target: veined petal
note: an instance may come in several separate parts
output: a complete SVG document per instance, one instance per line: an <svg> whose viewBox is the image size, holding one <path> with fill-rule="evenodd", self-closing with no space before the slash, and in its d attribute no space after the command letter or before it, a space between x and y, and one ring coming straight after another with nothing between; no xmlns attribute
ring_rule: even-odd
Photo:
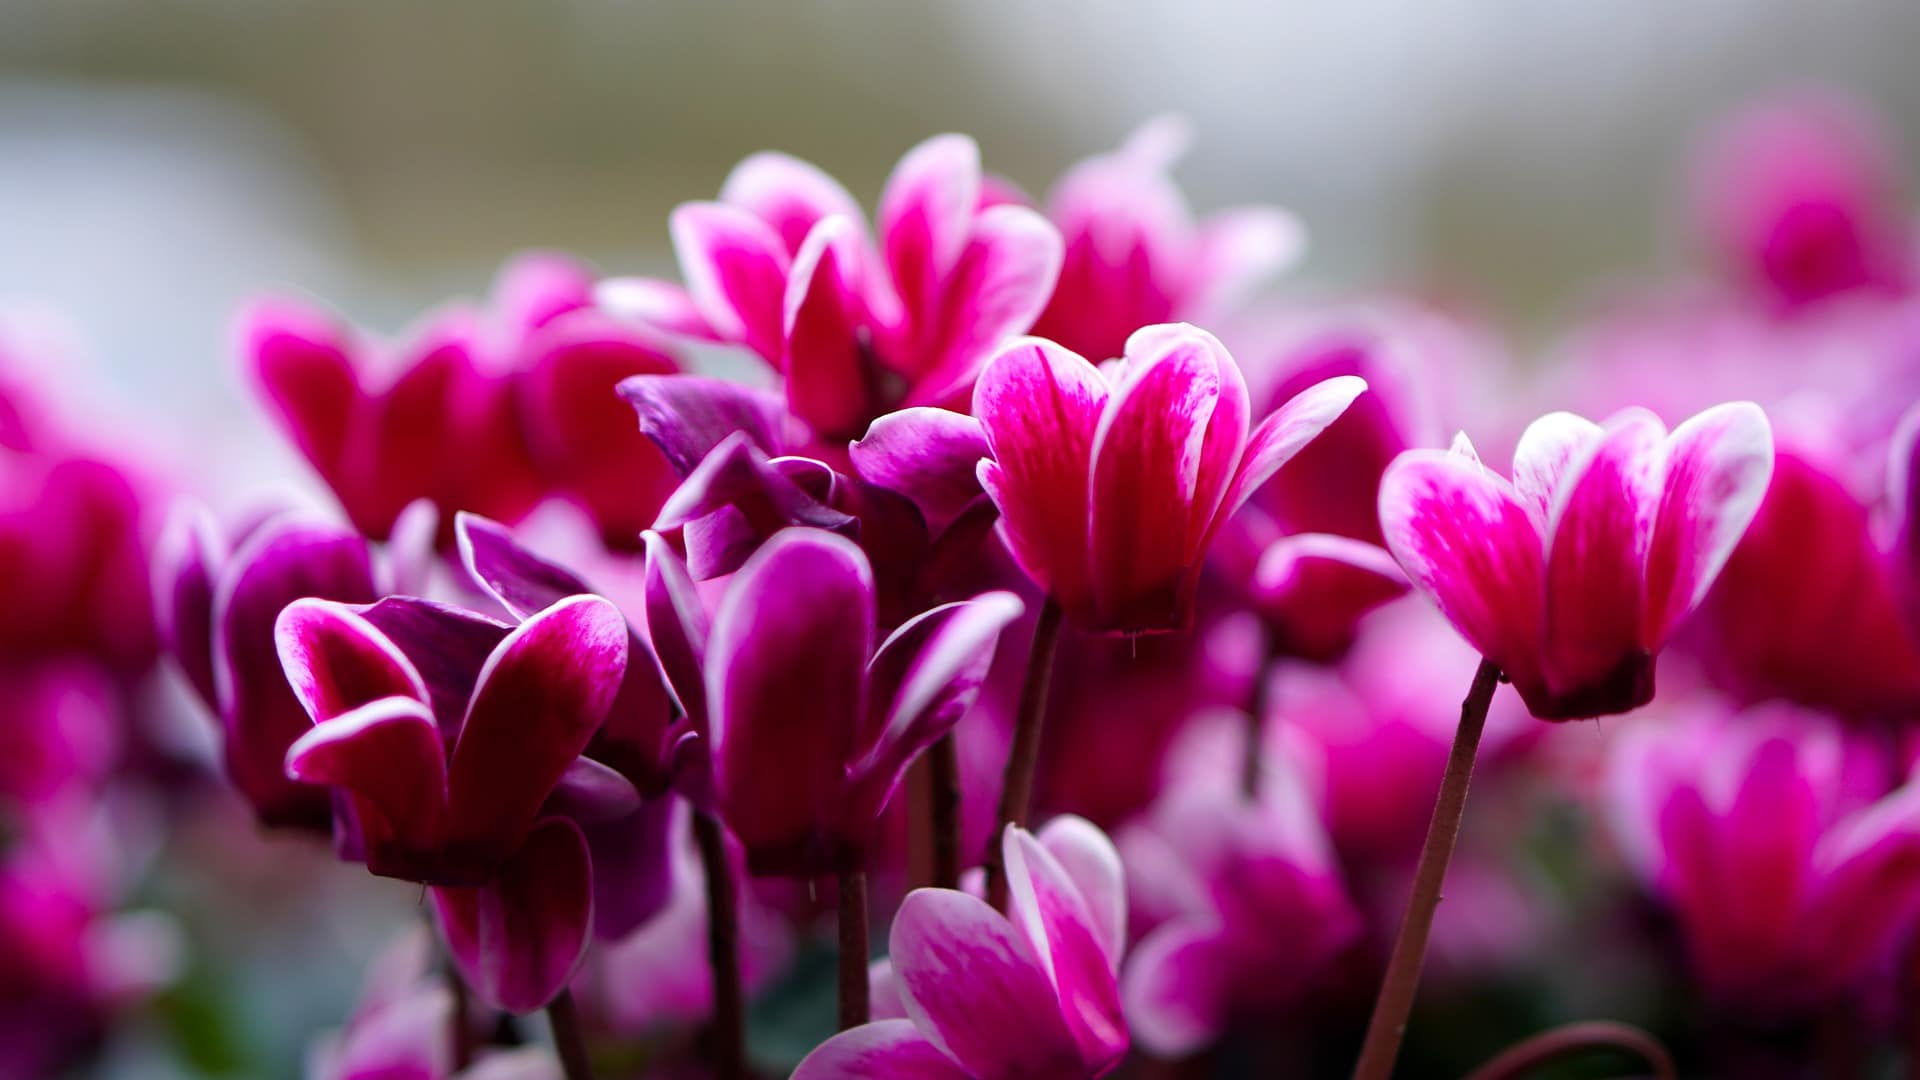
<svg viewBox="0 0 1920 1080"><path fill-rule="evenodd" d="M964 250L978 205L981 182L978 147L971 138L956 133L932 137L909 151L897 165L882 194L876 218L880 248L897 295L908 311L927 310Z"/></svg>
<svg viewBox="0 0 1920 1080"><path fill-rule="evenodd" d="M1538 678L1544 607L1544 545L1536 523L1511 486L1476 462L1451 452L1417 450L1401 453L1382 477L1379 498L1381 522L1387 546L1415 585L1428 594L1466 640L1517 682Z"/></svg>
<svg viewBox="0 0 1920 1080"><path fill-rule="evenodd" d="M1704 597L1756 515L1772 478L1774 458L1771 430L1765 414L1753 403L1739 402L1711 408L1680 424L1667 440L1665 484L1660 495L1646 568L1647 590L1643 643L1650 649L1658 648Z"/></svg>
<svg viewBox="0 0 1920 1080"><path fill-rule="evenodd" d="M622 679L627 659L627 625L611 602L585 595L560 602L521 624L495 649L479 677L449 765L450 845L456 858L469 857L482 864L507 858L527 835L543 802L604 720Z"/></svg>
<svg viewBox="0 0 1920 1080"><path fill-rule="evenodd" d="M960 1067L920 1034L911 1021L897 1019L874 1022L839 1033L812 1051L793 1072L793 1080L974 1080L975 1075Z"/></svg>
<svg viewBox="0 0 1920 1080"><path fill-rule="evenodd" d="M996 347L1031 328L1053 291L1061 267L1062 243L1058 232L1041 215L1024 207L1001 206L982 211L973 223L972 232L935 307L917 312L920 354L908 367L918 376L906 403L910 405L940 405L966 392Z"/></svg>
<svg viewBox="0 0 1920 1080"><path fill-rule="evenodd" d="M275 622L274 640L292 691L317 724L382 698L405 696L427 705L429 697L424 682L397 645L347 605L330 601L303 598L288 605Z"/></svg>
<svg viewBox="0 0 1920 1080"><path fill-rule="evenodd" d="M1124 871L1118 850L1104 832L1083 817L1062 815L1053 819L1037 833L1038 844L1052 855L1085 902L1096 937L1105 947L1112 966L1117 970L1126 943L1127 927L1127 891Z"/></svg>
<svg viewBox="0 0 1920 1080"><path fill-rule="evenodd" d="M797 253L817 222L837 214L858 222L861 215L860 206L839 182L812 163L784 153L763 150L744 159L726 177L719 194L720 202L745 209L771 226L789 253Z"/></svg>
<svg viewBox="0 0 1920 1080"><path fill-rule="evenodd" d="M451 953L478 998L506 1012L525 1014L543 1007L564 988L585 955L593 913L590 856L579 827L564 818L553 817L534 828L489 884L475 888L440 887L433 890Z"/></svg>
<svg viewBox="0 0 1920 1080"><path fill-rule="evenodd" d="M781 314L789 263L785 247L769 225L746 210L721 203L697 202L680 205L670 216L669 227L689 293L705 320L724 338L740 342L774 365L781 361Z"/></svg>
<svg viewBox="0 0 1920 1080"><path fill-rule="evenodd" d="M837 436L857 431L874 410L875 373L870 368L862 333L864 314L855 276L859 256L857 224L851 217L837 216L821 220L805 238L790 269L783 309L782 361L789 410L817 432Z"/></svg>
<svg viewBox="0 0 1920 1080"><path fill-rule="evenodd" d="M776 395L729 380L692 375L635 376L621 381L615 389L638 413L640 430L657 446L677 473L684 477L731 435L739 433L768 455L782 452L789 441L783 423L784 405Z"/></svg>
<svg viewBox="0 0 1920 1080"><path fill-rule="evenodd" d="M1009 894L1008 916L1025 934L1033 952L1053 983L1061 1011L1080 1048L1082 1059L1098 1073L1119 1060L1128 1047L1128 1037L1117 985L1117 953L1108 950L1109 925L1093 915L1089 900L1048 849L1026 830L1009 826L1002 840Z"/></svg>
<svg viewBox="0 0 1920 1080"><path fill-rule="evenodd" d="M750 862L759 873L802 869L781 864L790 858L799 862L838 855L806 849L821 824L837 820L867 692L865 665L875 646L874 580L867 559L850 540L818 530L794 529L777 534L745 563L720 604L706 656L706 686L715 781L723 818L748 849Z"/></svg>
<svg viewBox="0 0 1920 1080"><path fill-rule="evenodd" d="M912 498L931 528L938 529L958 516L981 491L976 469L980 461L991 455L982 423L971 416L940 408L915 407L883 415L872 422L864 438L852 443L848 450L853 467L866 481Z"/></svg>
<svg viewBox="0 0 1920 1080"><path fill-rule="evenodd" d="M1084 1068L1076 1038L1066 1025L1052 985L1015 926L980 899L958 891L920 888L907 896L894 920L889 950L903 1001L914 1025L931 1042L976 1077L1079 1075Z"/></svg>
<svg viewBox="0 0 1920 1080"><path fill-rule="evenodd" d="M1354 400L1367 390L1367 383L1358 376L1336 376L1311 386L1297 394L1259 424L1250 435L1231 488L1215 520L1216 525L1237 510L1284 465L1344 414Z"/></svg>
<svg viewBox="0 0 1920 1080"><path fill-rule="evenodd" d="M1571 469L1605 438L1606 434L1600 425L1568 411L1545 414L1528 425L1517 443L1513 460L1513 484L1523 503L1536 513L1543 526L1549 519L1556 494Z"/></svg>
<svg viewBox="0 0 1920 1080"><path fill-rule="evenodd" d="M1092 447L1109 391L1105 380L1088 361L1050 342L1029 338L1009 345L990 362L976 385L972 409L982 425L995 460L980 464L978 478L1000 510L1009 548L1029 576L1071 610L1090 605L1091 597L1087 569Z"/></svg>
<svg viewBox="0 0 1920 1080"><path fill-rule="evenodd" d="M388 697L373 701L323 720L290 746L284 763L288 777L301 782L344 789L353 798L355 817L364 843L369 870L377 874L410 878L423 864L417 860L434 852L443 839L447 818L444 747L431 712L423 702L410 697Z"/></svg>
<svg viewBox="0 0 1920 1080"><path fill-rule="evenodd" d="M1643 651L1640 626L1647 560L1665 465L1665 426L1645 410L1631 410L1608 422L1603 440L1588 445L1560 477L1549 513L1546 577L1545 656L1549 681L1557 691L1576 693L1610 679L1623 661Z"/></svg>

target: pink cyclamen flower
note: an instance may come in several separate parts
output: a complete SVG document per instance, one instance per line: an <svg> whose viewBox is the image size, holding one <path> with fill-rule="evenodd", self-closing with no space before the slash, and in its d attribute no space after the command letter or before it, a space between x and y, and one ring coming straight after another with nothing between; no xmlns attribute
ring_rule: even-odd
<svg viewBox="0 0 1920 1080"><path fill-rule="evenodd" d="M612 820L635 810L638 796L620 774L580 756L616 698L627 661L627 627L616 608L601 598L575 595L512 627L469 612L404 597L360 607L319 600L298 600L281 613L274 636L293 691L315 723L286 753L287 776L333 788L342 795L371 873L434 885L435 900L451 953L478 994L501 1008L521 1013L542 1006L565 985L584 953L593 912L590 852L579 823Z"/></svg>
<svg viewBox="0 0 1920 1080"><path fill-rule="evenodd" d="M1265 278L1283 270L1305 250L1305 231L1295 218L1275 206L1250 206L1224 210L1198 222L1168 171L1185 149L1187 133L1178 118L1164 117L1142 126L1118 150L1079 162L1060 179L1048 198L1048 215L1064 238L1064 256L1057 286L1032 332L1088 357L1102 360L1120 355L1129 336L1141 326L1178 321L1206 322L1225 313Z"/></svg>
<svg viewBox="0 0 1920 1080"><path fill-rule="evenodd" d="M1340 415L1367 385L1355 376L1330 379L1303 391L1251 430L1248 392L1236 362L1211 334L1182 323L1138 329L1127 342L1124 361L1111 377L1072 351L1041 339L1024 339L1002 348L976 385L973 411L983 425L992 456L979 464L979 480L1001 512L1001 534L1020 566L1085 630L1134 633L1179 630L1190 625L1200 570L1217 529L1277 470Z"/></svg>
<svg viewBox="0 0 1920 1080"><path fill-rule="evenodd" d="M1742 402L1710 408L1669 433L1659 419L1644 410L1626 410L1600 425L1568 413L1549 414L1529 426L1516 447L1512 482L1484 467L1463 436L1451 451L1414 450L1400 455L1381 480L1380 515L1388 546L1418 588L1427 594L1468 641L1512 682L1537 718L1559 720L1626 712L1652 699L1655 656L1684 618L1698 605L1756 513L1772 472L1773 454L1770 426L1758 406Z"/></svg>
<svg viewBox="0 0 1920 1080"><path fill-rule="evenodd" d="M1613 748L1608 791L1616 834L1630 866L1675 915L1693 967L1711 992L1728 1003L1777 1014L1817 1008L1853 991L1906 940L1920 907L1920 788L1905 780L1880 749L1844 734L1822 716L1772 704L1737 715L1687 717L1682 725L1636 728Z"/></svg>
<svg viewBox="0 0 1920 1080"><path fill-rule="evenodd" d="M890 937L891 979L906 1018L883 1019L838 1034L811 1053L794 1072L795 1080L866 1078L897 1080L1024 1080L1035 1076L1071 1080L1103 1076L1117 1065L1130 1044L1116 979L1126 935L1126 894L1119 856L1104 834L1083 820L1067 818L1052 823L1037 836L1010 826L1001 841L1009 884L1008 912L1003 915L969 892L920 888L907 896L895 918Z"/></svg>
<svg viewBox="0 0 1920 1080"><path fill-rule="evenodd" d="M754 874L806 876L862 867L879 819L912 759L952 729L978 695L1001 631L1023 611L1011 593L996 592L926 610L878 642L874 577L868 558L851 541L820 529L796 528L782 530L752 555L730 582L711 621L683 565L663 541L649 541L649 629L678 698L708 739L716 805L729 828L745 847Z"/></svg>
<svg viewBox="0 0 1920 1080"><path fill-rule="evenodd" d="M656 281L608 282L600 294L605 305L666 329L745 346L783 375L787 409L828 443L858 437L872 418L902 405L959 404L994 346L1031 326L1053 290L1061 259L1060 235L1039 214L1025 207L995 203L984 188L976 143L963 135L941 135L914 147L899 163L880 198L873 239L855 200L840 184L810 164L783 154L761 152L740 163L725 181L717 201L682 204L672 215L671 230L686 286Z"/></svg>
<svg viewBox="0 0 1920 1080"><path fill-rule="evenodd" d="M1142 1044L1160 1056L1182 1057L1218 1039L1234 1021L1268 1019L1298 1005L1343 951L1358 940L1365 924L1348 894L1323 831L1296 785L1269 784L1259 801L1249 801L1225 774L1204 785L1181 785L1166 792L1142 823L1119 835L1133 896L1150 928L1136 945L1122 984L1128 1017Z"/></svg>

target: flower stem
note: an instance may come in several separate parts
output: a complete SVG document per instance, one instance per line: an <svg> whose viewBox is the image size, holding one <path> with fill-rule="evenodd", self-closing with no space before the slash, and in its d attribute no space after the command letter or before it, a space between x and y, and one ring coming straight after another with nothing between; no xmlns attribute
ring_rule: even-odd
<svg viewBox="0 0 1920 1080"><path fill-rule="evenodd" d="M1451 746L1437 800L1419 858L1409 901L1375 1005L1353 1075L1356 1080L1389 1080L1418 988L1431 928L1462 819L1477 748L1500 673L1492 662L1482 659L1462 708L1460 721Z"/></svg>
<svg viewBox="0 0 1920 1080"><path fill-rule="evenodd" d="M745 1018L738 945L738 913L731 865L728 858L724 830L718 819L711 813L696 810L692 821L706 881L709 961L712 969L713 1000L712 1049L714 1072L718 1080L740 1080L745 1074Z"/></svg>
<svg viewBox="0 0 1920 1080"><path fill-rule="evenodd" d="M1268 706L1270 674L1274 658L1270 644L1263 644L1260 660L1257 665L1247 707L1245 731L1245 743L1241 779L1243 793L1250 801L1259 799L1263 775L1263 751L1265 739L1265 716Z"/></svg>
<svg viewBox="0 0 1920 1080"><path fill-rule="evenodd" d="M1467 1076L1467 1080L1516 1080L1546 1065L1576 1057L1598 1050L1610 1050L1640 1058L1651 1067L1657 1080L1674 1080L1677 1074L1673 1060L1659 1041L1639 1027L1612 1021L1585 1021L1560 1026L1533 1036L1509 1048Z"/></svg>
<svg viewBox="0 0 1920 1080"><path fill-rule="evenodd" d="M465 981L449 955L445 962L443 975L452 1000L449 1019L453 1066L456 1071L466 1069L472 1062L474 1050L471 1018L469 1014L469 996Z"/></svg>
<svg viewBox="0 0 1920 1080"><path fill-rule="evenodd" d="M580 1024L578 1010L570 990L564 989L546 1006L557 1055L560 1059L564 1080L592 1080L592 1070Z"/></svg>
<svg viewBox="0 0 1920 1080"><path fill-rule="evenodd" d="M931 781L929 803L932 851L932 884L935 888L958 889L960 873L960 822L961 800L958 754L954 733L950 732L933 745L928 756Z"/></svg>
<svg viewBox="0 0 1920 1080"><path fill-rule="evenodd" d="M988 903L1004 913L1008 897L1002 854L1002 838L1008 825L1025 826L1029 810L1044 719L1044 711L1063 620L1063 611L1051 596L1042 604L1034 631L1026 674L1021 692L1010 751L1004 775L997 817L986 855L986 883Z"/></svg>
<svg viewBox="0 0 1920 1080"><path fill-rule="evenodd" d="M839 1029L843 1031L866 1023L870 1020L869 945L867 882L865 871L841 871L838 881L839 905Z"/></svg>

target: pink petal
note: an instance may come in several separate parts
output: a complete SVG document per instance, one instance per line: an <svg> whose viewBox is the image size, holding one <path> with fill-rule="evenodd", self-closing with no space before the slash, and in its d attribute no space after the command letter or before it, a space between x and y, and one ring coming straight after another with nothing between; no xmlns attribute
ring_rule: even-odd
<svg viewBox="0 0 1920 1080"><path fill-rule="evenodd" d="M588 307L592 302L594 275L589 267L569 257L549 252L527 252L515 256L502 267L495 279L491 297L493 310L498 323L519 335L529 334L566 314Z"/></svg>
<svg viewBox="0 0 1920 1080"><path fill-rule="evenodd" d="M1008 346L987 366L975 388L972 413L979 418L995 460L979 465L979 480L1000 511L1009 548L1029 577L1071 610L1092 605L1087 568L1092 446L1109 393L1105 380L1088 361L1051 343L1029 338Z"/></svg>
<svg viewBox="0 0 1920 1080"><path fill-rule="evenodd" d="M689 292L702 316L723 338L742 343L772 364L780 363L781 315L789 261L784 245L769 225L746 210L719 203L699 202L678 206L668 222Z"/></svg>
<svg viewBox="0 0 1920 1080"><path fill-rule="evenodd" d="M972 1080L975 1075L961 1068L921 1035L910 1020L887 1020L863 1025L835 1035L810 1053L793 1072L793 1080Z"/></svg>
<svg viewBox="0 0 1920 1080"><path fill-rule="evenodd" d="M867 681L864 669L875 643L874 583L867 559L851 541L817 529L783 530L750 558L731 584L715 618L706 658L706 686L715 781L723 818L748 851L756 873L820 871L810 861L838 859L852 853L816 850L818 828L838 819L856 732L865 708Z"/></svg>
<svg viewBox="0 0 1920 1080"><path fill-rule="evenodd" d="M396 644L349 607L332 601L301 599L289 604L277 618L274 636L281 662L293 692L317 724L382 698L404 696L428 704L427 686Z"/></svg>
<svg viewBox="0 0 1920 1080"><path fill-rule="evenodd" d="M684 561L657 532L644 534L646 619L650 639L664 672L685 714L692 720L695 731L705 732L708 727L704 667L709 628L707 612Z"/></svg>
<svg viewBox="0 0 1920 1080"><path fill-rule="evenodd" d="M462 512L455 518L455 536L461 561L471 581L495 600L513 619L524 619L568 597L593 592L580 577L567 568L536 555L518 543L506 526L478 515Z"/></svg>
<svg viewBox="0 0 1920 1080"><path fill-rule="evenodd" d="M584 826L597 825L632 815L640 809L642 801L634 785L617 771L602 763L586 757L579 757L569 763L544 804L544 812L565 816Z"/></svg>
<svg viewBox="0 0 1920 1080"><path fill-rule="evenodd" d="M368 869L377 874L410 878L420 874L443 839L446 823L445 752L437 725L425 704L411 697L387 697L320 721L288 749L285 765L288 777L302 782L345 789L353 800L354 816L365 845Z"/></svg>
<svg viewBox="0 0 1920 1080"><path fill-rule="evenodd" d="M297 301L270 299L256 302L240 314L237 327L242 356L263 395L299 450L330 485L338 477L349 434L364 400L352 357L356 347L349 330L325 313Z"/></svg>
<svg viewBox="0 0 1920 1080"><path fill-rule="evenodd" d="M1462 636L1517 683L1540 678L1539 648L1544 614L1544 550L1538 527L1512 487L1477 463L1450 452L1415 450L1401 454L1382 477L1379 499L1382 527L1388 547L1414 584L1429 595Z"/></svg>
<svg viewBox="0 0 1920 1080"><path fill-rule="evenodd" d="M1232 310L1246 300L1262 283L1295 265L1307 250L1307 232L1303 224L1290 213L1273 206L1245 206L1216 212L1201 222L1197 236L1197 248L1181 315L1186 318L1206 319Z"/></svg>
<svg viewBox="0 0 1920 1080"><path fill-rule="evenodd" d="M721 337L706 319L688 291L677 283L645 278L613 278L600 282L594 293L596 303L613 315L677 337L703 341L721 341Z"/></svg>
<svg viewBox="0 0 1920 1080"><path fill-rule="evenodd" d="M624 938L663 912L672 899L676 883L673 846L677 799L661 796L647 800L628 814L596 823L582 825L592 857L596 939L605 942Z"/></svg>
<svg viewBox="0 0 1920 1080"><path fill-rule="evenodd" d="M983 426L973 417L943 409L916 406L875 418L864 437L848 448L852 464L864 480L911 497L931 527L938 528L955 519L981 492L977 468L980 461L990 455Z"/></svg>
<svg viewBox="0 0 1920 1080"><path fill-rule="evenodd" d="M1703 599L1759 511L1771 480L1774 462L1772 433L1765 414L1753 403L1739 402L1711 408L1680 424L1667 440L1667 468L1647 561L1647 596L1643 640L1649 648L1657 648Z"/></svg>
<svg viewBox="0 0 1920 1080"><path fill-rule="evenodd" d="M1127 929L1127 892L1124 872L1119 852L1105 833L1086 819L1071 815L1062 815L1052 819L1037 834L1038 842L1056 861L1085 902L1096 937L1104 946L1113 966L1117 969L1125 948Z"/></svg>
<svg viewBox="0 0 1920 1080"><path fill-rule="evenodd" d="M981 212L936 308L918 311L918 355L906 367L919 375L906 403L910 405L942 405L968 390L995 349L1011 337L1027 332L1046 304L1059 273L1062 255L1060 235L1037 213L1022 207L1000 206Z"/></svg>
<svg viewBox="0 0 1920 1080"><path fill-rule="evenodd" d="M834 479L825 465L807 460L783 466L770 460L742 434L736 434L714 448L661 509L655 529L684 527L690 571L702 581L733 572L776 531L798 524L853 536L859 531L856 519L827 504L820 494L807 491L792 477Z"/></svg>
<svg viewBox="0 0 1920 1080"><path fill-rule="evenodd" d="M978 146L965 135L950 134L932 137L908 152L897 165L881 197L876 220L881 249L896 295L909 311L931 310L937 295L966 246L979 199L981 181Z"/></svg>
<svg viewBox="0 0 1920 1080"><path fill-rule="evenodd" d="M1663 472L1665 428L1655 416L1642 410L1632 410L1608 422L1603 440L1589 444L1561 476L1550 509L1547 549L1545 627L1547 678L1557 691L1575 693L1611 679L1624 660L1643 652L1640 627L1645 568Z"/></svg>
<svg viewBox="0 0 1920 1080"><path fill-rule="evenodd" d="M1244 383L1229 354L1211 334L1184 325L1144 328L1129 339L1127 371L1099 422L1093 449L1090 557L1095 595L1103 629L1139 631L1183 628L1189 622L1192 590L1207 533L1233 478L1247 439L1248 401Z"/></svg>
<svg viewBox="0 0 1920 1080"><path fill-rule="evenodd" d="M560 602L521 624L498 646L480 675L449 766L450 848L484 866L512 854L532 826L541 805L604 720L618 690L627 660L627 625L611 602L583 595Z"/></svg>
<svg viewBox="0 0 1920 1080"><path fill-rule="evenodd" d="M394 596L358 609L358 614L398 648L420 680L448 745L454 745L475 684L490 655L511 629L506 624L466 610L419 598Z"/></svg>
<svg viewBox="0 0 1920 1080"><path fill-rule="evenodd" d="M1411 584L1389 552L1372 544L1342 536L1308 533L1284 538L1267 549L1255 569L1253 600L1280 651L1314 661L1334 660L1352 644L1359 620L1377 607L1406 594Z"/></svg>
<svg viewBox="0 0 1920 1080"><path fill-rule="evenodd" d="M862 209L844 187L817 166L784 153L765 151L751 155L737 164L722 185L718 200L745 210L769 224L789 254L797 254L810 231L820 220L837 215L859 221Z"/></svg>
<svg viewBox="0 0 1920 1080"><path fill-rule="evenodd" d="M590 858L579 828L565 818L548 818L535 827L490 884L472 888L437 887L434 896L451 952L477 997L492 1007L518 1014L530 1013L546 1005L564 988L584 957L593 913Z"/></svg>
<svg viewBox="0 0 1920 1080"><path fill-rule="evenodd" d="M170 511L154 550L155 618L166 646L209 708L216 707L213 667L213 595L216 578L229 554L210 512L203 506L182 502Z"/></svg>
<svg viewBox="0 0 1920 1080"><path fill-rule="evenodd" d="M1062 1019L1060 1004L1046 973L1036 965L1029 945L1010 922L977 897L951 890L921 889L910 893L899 909L891 931L890 952L901 993L912 1023L928 1040L975 1077L1078 1076L1086 1071L1076 1039Z"/></svg>
<svg viewBox="0 0 1920 1080"><path fill-rule="evenodd" d="M1096 919L1075 881L1045 847L1026 830L1009 827L1002 841L1009 892L1008 915L1023 932L1054 986L1061 1010L1081 1049L1082 1060L1098 1074L1117 1062L1127 1049L1129 1041L1117 985L1118 952L1109 950L1113 930L1107 919Z"/></svg>
<svg viewBox="0 0 1920 1080"><path fill-rule="evenodd" d="M870 371L862 323L864 313L853 274L858 260L858 232L853 218L840 216L823 219L805 239L791 267L784 304L782 366L785 372L788 408L817 432L835 436L857 432L873 411L874 373Z"/></svg>
<svg viewBox="0 0 1920 1080"><path fill-rule="evenodd" d="M1605 431L1597 424L1569 412L1554 412L1536 419L1523 432L1514 452L1513 467L1513 484L1523 503L1536 513L1543 526L1549 519L1556 495L1569 472L1605 439Z"/></svg>
<svg viewBox="0 0 1920 1080"><path fill-rule="evenodd" d="M1367 382L1356 376L1336 376L1311 386L1297 394L1259 424L1249 437L1235 477L1216 520L1222 520L1235 511L1303 448L1343 415L1356 398L1367 390Z"/></svg>
<svg viewBox="0 0 1920 1080"><path fill-rule="evenodd" d="M1220 928L1202 921L1184 920L1160 926L1140 941L1129 961L1123 985L1126 1015L1141 1044L1159 1057L1180 1058L1204 1048L1224 1033L1228 1020L1231 969L1224 963L1218 947Z"/></svg>

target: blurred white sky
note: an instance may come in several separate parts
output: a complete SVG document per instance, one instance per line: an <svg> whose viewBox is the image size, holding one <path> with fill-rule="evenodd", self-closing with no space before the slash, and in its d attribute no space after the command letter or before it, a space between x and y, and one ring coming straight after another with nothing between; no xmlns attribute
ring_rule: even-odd
<svg viewBox="0 0 1920 1080"><path fill-rule="evenodd" d="M1800 3L1727 0L1553 4L1482 0L1310 3L628 3L605 0L391 4L365 0L9 0L0 16L0 293L66 310L106 371L142 406L179 419L179 438L194 451L251 446L224 341L231 306L260 285L297 285L389 329L440 293L478 290L499 258L521 246L562 245L619 270L666 267L664 212L679 200L711 195L733 160L768 145L816 159L869 202L898 153L928 133L960 128L981 138L989 165L1038 192L1070 160L1112 144L1135 122L1166 109L1188 114L1198 139L1182 175L1198 207L1267 199L1295 208L1314 232L1307 278L1338 283L1379 280L1441 288L1534 324L1596 282L1676 255L1672 208L1685 147L1716 114L1768 88L1815 79L1879 103L1912 146L1920 143L1920 73L1910 61L1920 10L1911 0Z"/></svg>

